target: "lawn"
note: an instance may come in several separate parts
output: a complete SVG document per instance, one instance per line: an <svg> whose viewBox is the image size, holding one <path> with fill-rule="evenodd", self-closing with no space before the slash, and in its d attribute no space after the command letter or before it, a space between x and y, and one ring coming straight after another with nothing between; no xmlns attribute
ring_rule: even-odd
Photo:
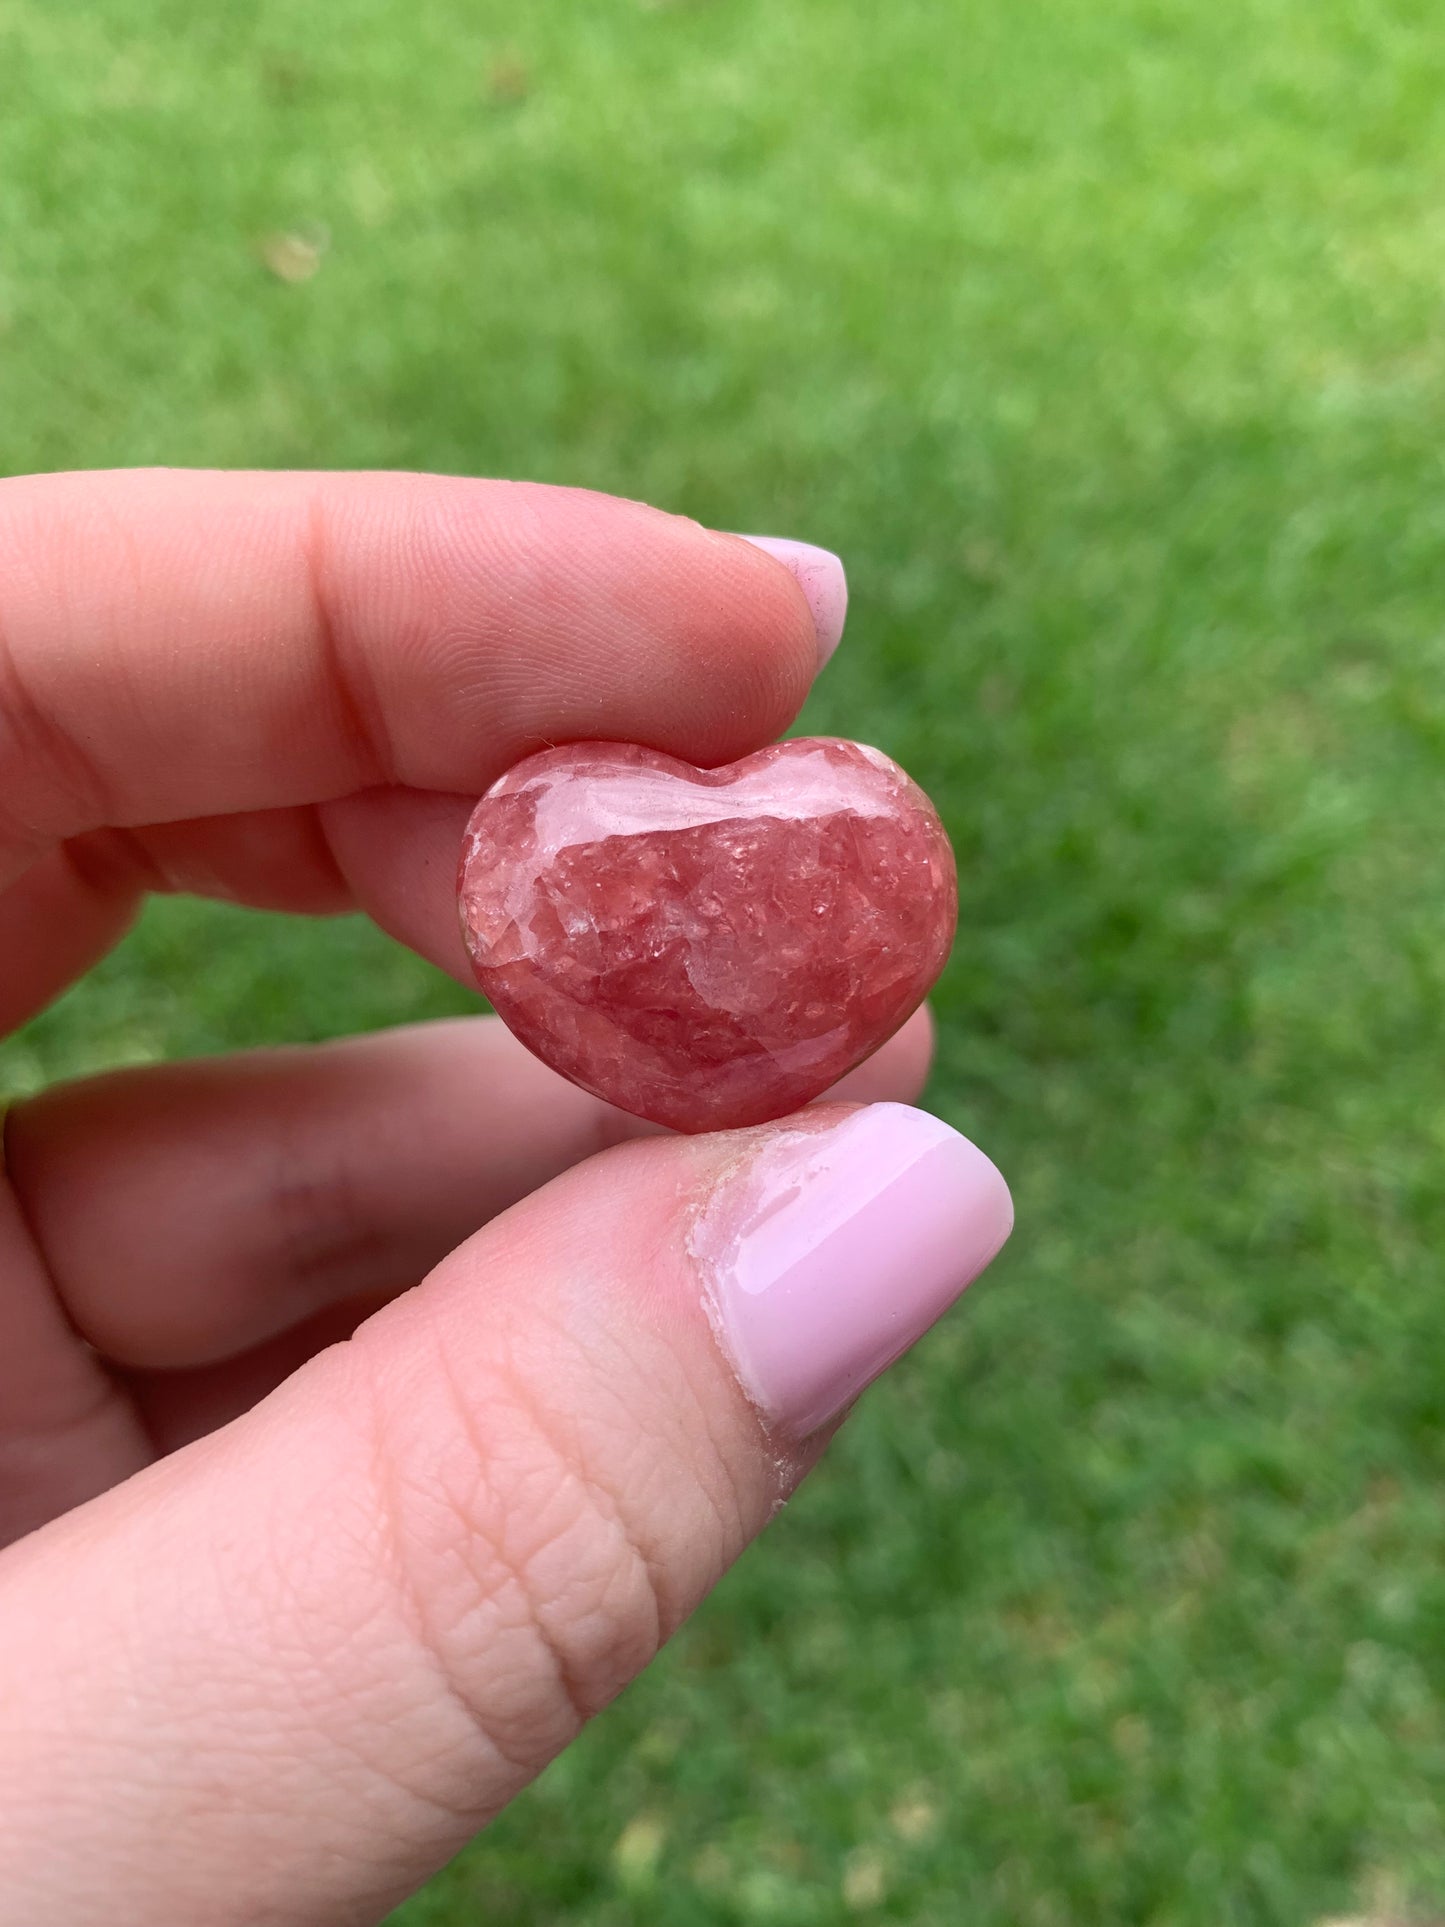
<svg viewBox="0 0 1445 1927"><path fill-rule="evenodd" d="M190 0L0 0L0 462L9 470L143 462L416 466L580 482L838 548L852 573L851 628L803 723L880 742L939 799L961 857L961 938L938 997L943 1049L929 1101L991 1150L1014 1184L1019 1230L989 1279L866 1403L822 1471L655 1668L477 1845L395 1918L395 1927L820 1927L846 1917L938 1927L1304 1927L1343 1914L1426 1922L1445 1913L1445 1182L1445 898L1439 853L1445 718L1445 35L1432 0L529 0L346 0L198 7ZM466 1008L466 995L370 932L167 902L89 982L0 1050L3 1082Z"/></svg>

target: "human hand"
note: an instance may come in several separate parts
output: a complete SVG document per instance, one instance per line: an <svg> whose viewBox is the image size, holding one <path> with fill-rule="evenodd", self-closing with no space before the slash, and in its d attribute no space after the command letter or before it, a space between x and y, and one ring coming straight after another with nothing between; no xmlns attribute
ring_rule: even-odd
<svg viewBox="0 0 1445 1927"><path fill-rule="evenodd" d="M994 1256L1011 1223L1003 1180L963 1138L898 1101L819 1107L776 1126L691 1140L656 1136L544 1070L492 1020L476 1018L317 1047L123 1072L43 1093L8 1114L0 1188L0 1541L0 1912L31 1927L208 1927L373 1922L440 1865L642 1668L814 1462L841 1410ZM481 789L540 742L585 736L640 741L703 764L749 753L789 723L841 618L842 579L638 505L572 491L423 477L140 473L0 482L0 1032L19 1023L115 942L147 889L176 889L310 914L355 908L465 982L453 887L462 824ZM839 1090L854 1101L913 1097L927 1068L927 1018L919 1017Z"/></svg>

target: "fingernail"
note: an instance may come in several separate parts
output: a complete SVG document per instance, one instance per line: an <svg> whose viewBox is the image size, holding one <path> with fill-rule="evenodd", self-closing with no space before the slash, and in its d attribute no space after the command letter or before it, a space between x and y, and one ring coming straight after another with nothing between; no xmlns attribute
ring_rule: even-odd
<svg viewBox="0 0 1445 1927"><path fill-rule="evenodd" d="M848 601L847 579L843 564L837 555L813 544L790 539L748 534L740 538L768 553L784 564L794 576L806 597L813 616L821 667L833 654L843 633Z"/></svg>
<svg viewBox="0 0 1445 1927"><path fill-rule="evenodd" d="M1013 1205L1003 1177L983 1152L941 1120L904 1104L879 1103L847 1113L842 1118L761 1132L701 1208L689 1244L702 1272L709 1318L748 1395L770 1420L804 1437L832 1419L927 1330L998 1254L1013 1227Z"/></svg>

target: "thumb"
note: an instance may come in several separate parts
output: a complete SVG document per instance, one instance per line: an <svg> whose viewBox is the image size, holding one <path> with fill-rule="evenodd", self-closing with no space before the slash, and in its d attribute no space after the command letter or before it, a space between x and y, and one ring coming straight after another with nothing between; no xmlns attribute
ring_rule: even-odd
<svg viewBox="0 0 1445 1927"><path fill-rule="evenodd" d="M996 1254L1012 1225L1008 1191L989 1160L949 1127L909 1106L827 1107L761 1130L624 1144L567 1173L489 1225L346 1343L320 1355L252 1413L16 1545L0 1561L0 1635L8 1735L0 1757L0 1890L30 1927L361 1923L377 1919L444 1861L643 1667L795 1485L828 1425Z"/></svg>

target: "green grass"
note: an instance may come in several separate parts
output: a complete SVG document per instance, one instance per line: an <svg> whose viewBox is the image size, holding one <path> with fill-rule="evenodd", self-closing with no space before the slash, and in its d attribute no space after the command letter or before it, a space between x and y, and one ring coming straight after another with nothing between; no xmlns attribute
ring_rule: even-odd
<svg viewBox="0 0 1445 1927"><path fill-rule="evenodd" d="M1015 1184L1019 1231L993 1275L867 1403L818 1477L663 1659L491 1833L396 1918L399 1927L803 1927L855 1917L967 1927L1287 1927L1354 1910L1445 1913L1445 1328L1438 1275L1445 1236L1445 892L1439 848L1445 737L1445 38L1432 0L888 0L353 1L206 9L176 0L0 0L0 458L9 469L149 461L438 467L582 482L840 548L854 583L850 634L804 722L882 742L939 798L962 858L962 936L938 1000L944 1040L932 1102L991 1149ZM370 1025L458 1006L462 994L367 933L164 904L93 981L3 1050L0 1074L22 1085L85 1065ZM289 285L258 262L264 236L294 230L328 239L314 279Z"/></svg>

